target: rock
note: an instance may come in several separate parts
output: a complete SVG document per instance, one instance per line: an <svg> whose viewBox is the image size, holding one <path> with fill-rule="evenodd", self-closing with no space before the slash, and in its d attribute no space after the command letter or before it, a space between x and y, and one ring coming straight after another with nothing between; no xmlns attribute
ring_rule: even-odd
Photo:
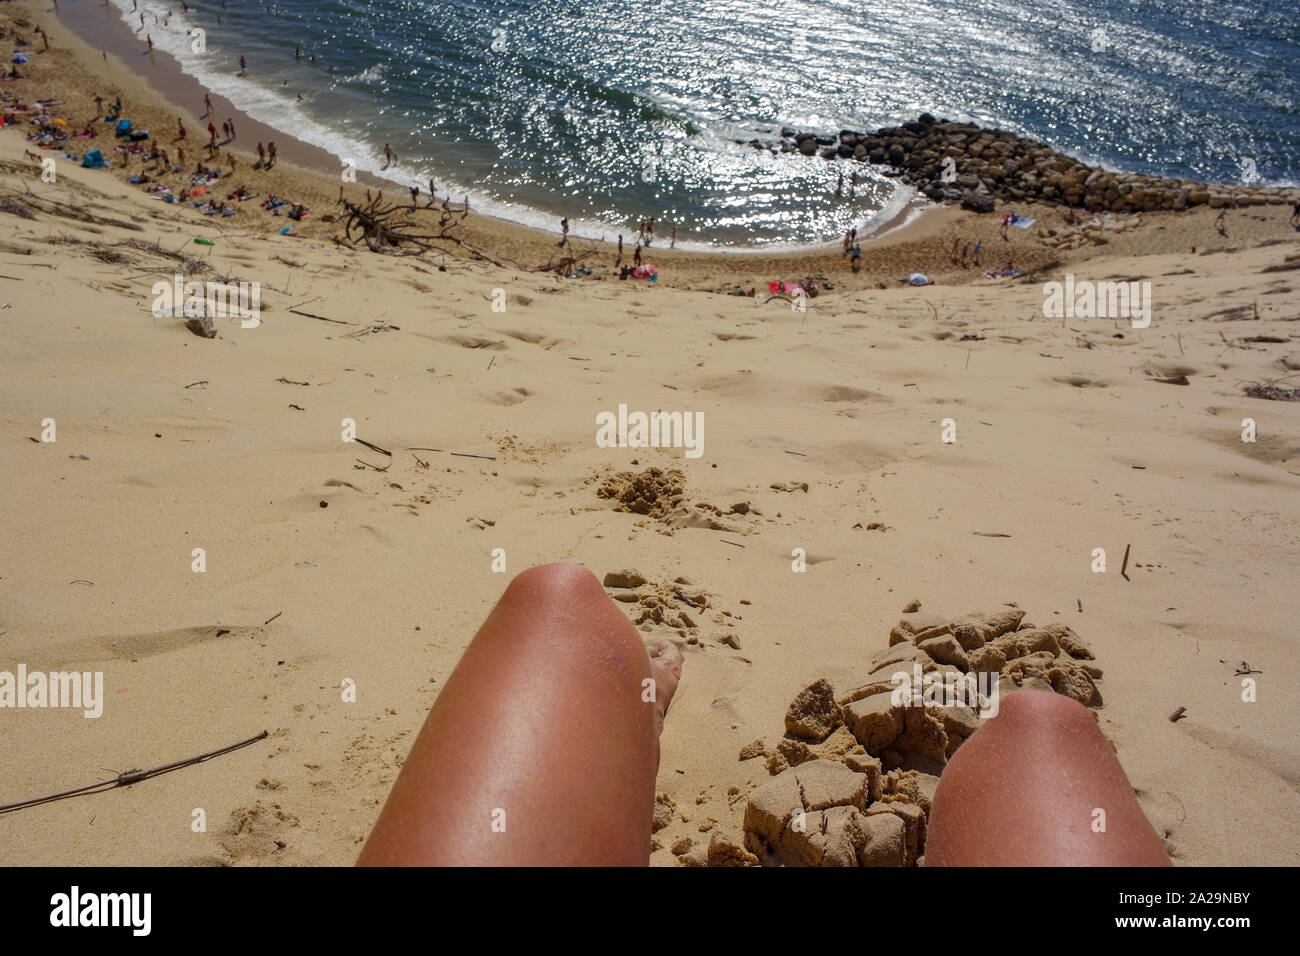
<svg viewBox="0 0 1300 956"><path fill-rule="evenodd" d="M928 816L932 807L934 795L940 782L940 776L910 770L908 771L892 771L884 783L884 792L897 800L908 802L918 807Z"/></svg>
<svg viewBox="0 0 1300 956"><path fill-rule="evenodd" d="M776 752L769 755L764 764L770 775L778 775L784 772L790 768L789 762L786 759L780 752Z"/></svg>
<svg viewBox="0 0 1300 956"><path fill-rule="evenodd" d="M1055 666L1046 670L1045 677L1055 692L1071 698L1086 706L1101 706L1101 695L1088 672L1063 659Z"/></svg>
<svg viewBox="0 0 1300 956"><path fill-rule="evenodd" d="M918 612L921 608L921 602L917 599L912 599L904 608L902 613L907 614Z"/></svg>
<svg viewBox="0 0 1300 956"><path fill-rule="evenodd" d="M1008 632L1015 630L1024 618L1025 612L1017 608L990 613L982 612L968 614L952 621L952 631L964 649L968 651L981 646Z"/></svg>
<svg viewBox="0 0 1300 956"><path fill-rule="evenodd" d="M815 756L825 759L839 759L851 750L860 749L860 745L850 731L841 724L822 744L818 745L813 752Z"/></svg>
<svg viewBox="0 0 1300 956"><path fill-rule="evenodd" d="M647 583L647 579L638 572L631 569L627 569L619 571L611 571L606 573L603 580L603 586L627 589L636 588Z"/></svg>
<svg viewBox="0 0 1300 956"><path fill-rule="evenodd" d="M817 144L815 139L809 138L799 142L798 147L798 151L802 154L806 156L814 155L817 151Z"/></svg>
<svg viewBox="0 0 1300 956"><path fill-rule="evenodd" d="M906 865L907 851L906 825L901 817L892 813L885 812L865 815L862 826L866 840L858 851L858 862L861 867L900 867Z"/></svg>
<svg viewBox="0 0 1300 956"><path fill-rule="evenodd" d="M903 708L893 705L890 693L880 693L855 701L843 708L843 718L846 725L860 744L864 746L869 753L876 754L893 744L904 730Z"/></svg>
<svg viewBox="0 0 1300 956"><path fill-rule="evenodd" d="M949 664L958 668L964 672L970 668L967 656L955 637L950 634L946 634L938 637L934 637L918 643L918 647L939 664Z"/></svg>
<svg viewBox="0 0 1300 956"><path fill-rule="evenodd" d="M671 846L670 851L674 856L681 856L691 850L694 844L692 838L684 836L675 841Z"/></svg>
<svg viewBox="0 0 1300 956"><path fill-rule="evenodd" d="M785 726L788 733L800 739L821 742L841 724L842 719L831 684L824 679L819 679L798 693L791 703L785 716Z"/></svg>
<svg viewBox="0 0 1300 956"><path fill-rule="evenodd" d="M733 634L728 634L718 639L719 644L726 645L738 650L742 647L738 638Z"/></svg>
<svg viewBox="0 0 1300 956"><path fill-rule="evenodd" d="M661 793L656 796L652 820L652 832L657 832L666 826L672 821L675 810L675 804L666 793Z"/></svg>
<svg viewBox="0 0 1300 956"><path fill-rule="evenodd" d="M1063 624L1050 624L1041 629L1052 635L1060 649L1071 658L1087 660L1094 660L1093 655L1087 646L1072 629Z"/></svg>

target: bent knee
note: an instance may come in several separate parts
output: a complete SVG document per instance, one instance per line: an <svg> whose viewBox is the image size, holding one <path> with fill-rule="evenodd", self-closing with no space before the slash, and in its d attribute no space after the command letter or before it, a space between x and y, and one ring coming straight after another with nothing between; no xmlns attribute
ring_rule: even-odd
<svg viewBox="0 0 1300 956"><path fill-rule="evenodd" d="M525 591L533 599L539 597L548 598L553 595L560 598L577 599L589 598L594 595L604 595L603 589L593 573L583 565L571 563L554 563L531 567L515 576L507 587L507 595L514 591Z"/></svg>
<svg viewBox="0 0 1300 956"><path fill-rule="evenodd" d="M1073 699L1051 691L1027 689L1004 695L1000 698L998 715L993 720L1001 730L1050 727L1063 732L1075 734L1084 733L1095 734L1099 733L1093 712Z"/></svg>

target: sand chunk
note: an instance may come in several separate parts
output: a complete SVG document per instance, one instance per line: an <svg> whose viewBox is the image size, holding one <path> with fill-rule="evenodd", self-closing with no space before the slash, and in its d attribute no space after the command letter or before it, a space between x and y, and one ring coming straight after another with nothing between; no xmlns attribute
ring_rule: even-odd
<svg viewBox="0 0 1300 956"><path fill-rule="evenodd" d="M907 854L905 824L900 816L887 812L866 815L863 824L866 840L858 852L859 865L863 867L902 867L905 863Z"/></svg>
<svg viewBox="0 0 1300 956"><path fill-rule="evenodd" d="M880 799L882 792L882 768L880 759L867 754L857 754L851 753L844 756L844 765L853 771L864 774L867 779L867 796L868 802Z"/></svg>
<svg viewBox="0 0 1300 956"><path fill-rule="evenodd" d="M918 642L918 647L931 657L931 659L940 664L951 664L964 672L969 669L969 663L965 652L955 637L950 634L946 634Z"/></svg>
<svg viewBox="0 0 1300 956"><path fill-rule="evenodd" d="M881 693L855 701L843 709L844 722L859 743L863 745L869 753L876 754L893 743L903 731L904 725L902 713L903 708L892 704L890 693Z"/></svg>
<svg viewBox="0 0 1300 956"><path fill-rule="evenodd" d="M1094 660L1093 655L1088 647L1071 628L1063 624L1051 624L1041 628L1056 639L1058 645L1063 652L1073 658L1085 660Z"/></svg>
<svg viewBox="0 0 1300 956"><path fill-rule="evenodd" d="M881 678L856 688L836 701L841 708L857 700L880 693L892 691L896 685L889 678Z"/></svg>
<svg viewBox="0 0 1300 956"><path fill-rule="evenodd" d="M922 640L948 633L949 625L947 619L940 615L918 611L905 614L891 632L889 642L890 646L907 642L918 643Z"/></svg>
<svg viewBox="0 0 1300 956"><path fill-rule="evenodd" d="M610 498L616 501L615 510L661 518L667 516L682 499L685 487L685 476L680 470L672 469L666 471L658 468L649 468L640 473L622 472L608 478L601 484L596 493L599 498Z"/></svg>
<svg viewBox="0 0 1300 956"><path fill-rule="evenodd" d="M662 829L672 822L675 809L675 804L666 793L661 793L656 796L652 821L652 832L656 832Z"/></svg>
<svg viewBox="0 0 1300 956"><path fill-rule="evenodd" d="M757 857L744 848L742 840L738 840L718 828L713 832L708 849L707 861L709 867L740 867L759 866L759 861Z"/></svg>
<svg viewBox="0 0 1300 956"><path fill-rule="evenodd" d="M1082 668L1075 665L1067 659L1061 659L1056 666L1047 669L1045 676L1054 691L1077 701L1086 706L1101 706L1101 695L1089 673Z"/></svg>
<svg viewBox="0 0 1300 956"><path fill-rule="evenodd" d="M628 589L636 588L647 583L647 579L633 568L616 571L610 571L605 574L603 581L605 587Z"/></svg>
<svg viewBox="0 0 1300 956"><path fill-rule="evenodd" d="M741 749L739 753L739 759L742 761L757 757L766 756L767 752L764 738L759 738Z"/></svg>
<svg viewBox="0 0 1300 956"><path fill-rule="evenodd" d="M861 749L856 739L850 731L841 723L831 735L821 744L814 749L815 756L825 759L838 759L851 750Z"/></svg>
<svg viewBox="0 0 1300 956"><path fill-rule="evenodd" d="M924 851L927 818L925 813L919 806L905 801L879 802L871 805L866 812L868 816L883 814L891 814L900 818L904 825L904 837L906 849L904 865L912 865L918 855Z"/></svg>
<svg viewBox="0 0 1300 956"><path fill-rule="evenodd" d="M794 769L794 773L800 787L804 806L810 810L821 810L836 806L848 806L865 807L868 781L864 775L852 771L839 762L817 759L805 763Z"/></svg>
<svg viewBox="0 0 1300 956"><path fill-rule="evenodd" d="M1003 651L994 645L985 645L977 649L968 651L967 655L969 672L973 674L984 673L999 673L1005 664L1007 659Z"/></svg>
<svg viewBox="0 0 1300 956"><path fill-rule="evenodd" d="M901 753L914 752L930 758L941 765L946 763L947 737L942 720L924 707L901 708L904 715L904 730L894 742L893 747Z"/></svg>
<svg viewBox="0 0 1300 956"><path fill-rule="evenodd" d="M816 759L816 756L806 743L799 741L784 739L777 744L777 751L784 759L789 767L794 767L811 760Z"/></svg>
<svg viewBox="0 0 1300 956"><path fill-rule="evenodd" d="M917 599L913 599L904 607L903 612L905 614L913 613L919 611L921 608L921 602Z"/></svg>
<svg viewBox="0 0 1300 956"><path fill-rule="evenodd" d="M1057 656L1060 652L1060 647L1053 633L1044 628L1035 628L1007 633L994 640L994 646L1003 651L1008 660L1042 652Z"/></svg>
<svg viewBox="0 0 1300 956"><path fill-rule="evenodd" d="M788 733L801 739L821 742L831 734L842 721L831 684L824 679L819 679L798 693L791 703L785 716L785 726Z"/></svg>
<svg viewBox="0 0 1300 956"><path fill-rule="evenodd" d="M989 612L972 612L952 621L953 633L959 637L965 650L971 649L967 644L967 639L977 646L981 646L1006 633L1016 630L1020 626L1026 611L1016 608Z"/></svg>
<svg viewBox="0 0 1300 956"><path fill-rule="evenodd" d="M941 779L937 776L913 770L891 771L883 782L884 798L887 802L904 801L915 805L928 815L932 807L934 795Z"/></svg>

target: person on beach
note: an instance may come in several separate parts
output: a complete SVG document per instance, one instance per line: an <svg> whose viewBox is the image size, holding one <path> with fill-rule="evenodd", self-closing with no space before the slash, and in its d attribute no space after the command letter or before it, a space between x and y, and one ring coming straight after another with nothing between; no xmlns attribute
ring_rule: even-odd
<svg viewBox="0 0 1300 956"><path fill-rule="evenodd" d="M185 156L183 147L179 146L177 148L177 164L183 169L185 165Z"/></svg>
<svg viewBox="0 0 1300 956"><path fill-rule="evenodd" d="M1215 219L1215 226L1220 236L1227 237L1226 228L1226 206L1221 208Z"/></svg>
<svg viewBox="0 0 1300 956"><path fill-rule="evenodd" d="M1004 215L1002 218L999 233L1001 237L1005 241L1009 241L1008 229L1011 219L1011 215Z"/></svg>
<svg viewBox="0 0 1300 956"><path fill-rule="evenodd" d="M850 261L851 269L855 274L859 272L861 263L861 252L860 245L855 243L852 247Z"/></svg>
<svg viewBox="0 0 1300 956"><path fill-rule="evenodd" d="M228 140L233 142L236 138L236 131L233 123L233 119L228 118L225 124L228 130Z"/></svg>
<svg viewBox="0 0 1300 956"><path fill-rule="evenodd" d="M1295 227L1300 232L1300 201L1298 201L1294 204L1292 214L1290 218L1289 223Z"/></svg>
<svg viewBox="0 0 1300 956"><path fill-rule="evenodd" d="M955 237L952 246L950 253L950 260L954 265L958 264L958 250L960 241L959 237Z"/></svg>
<svg viewBox="0 0 1300 956"><path fill-rule="evenodd" d="M103 116L103 108L104 100L102 96L96 95L94 99L96 106L96 118Z"/></svg>
<svg viewBox="0 0 1300 956"><path fill-rule="evenodd" d="M567 217L561 219L562 234L562 238L559 244L560 247L564 247L567 244L569 231L569 225Z"/></svg>
<svg viewBox="0 0 1300 956"><path fill-rule="evenodd" d="M684 656L671 640L651 648L590 571L576 564L554 564L530 568L511 581L472 639L437 696L359 856L357 865L647 866L664 723L681 684ZM1045 690L1027 689L1000 695L998 712L980 726L949 760L935 792L927 824L925 863L930 866L1171 866L1170 859L1093 712L1066 696ZM1097 807L1107 808L1104 834L1088 827Z"/></svg>
<svg viewBox="0 0 1300 956"><path fill-rule="evenodd" d="M435 182L432 178L428 184L430 198L428 204L428 208L432 208L436 199L436 191Z"/></svg>
<svg viewBox="0 0 1300 956"><path fill-rule="evenodd" d="M410 187L411 199L411 210L414 211L419 198L420 187L418 185Z"/></svg>
<svg viewBox="0 0 1300 956"><path fill-rule="evenodd" d="M622 234L618 234L618 238L616 259L615 268L618 268L621 264L623 253L623 238Z"/></svg>
<svg viewBox="0 0 1300 956"><path fill-rule="evenodd" d="M209 95L205 93L204 100L205 112L203 118L209 118L214 111L212 103Z"/></svg>
<svg viewBox="0 0 1300 956"><path fill-rule="evenodd" d="M842 198L844 179L842 171L840 171L838 175L838 179L835 194L836 198L838 199Z"/></svg>
<svg viewBox="0 0 1300 956"><path fill-rule="evenodd" d="M239 62L240 62L241 75L246 75L247 71L247 66L245 57L241 54Z"/></svg>
<svg viewBox="0 0 1300 956"><path fill-rule="evenodd" d="M638 242L634 250L633 261L635 266L640 266L642 259L642 246L640 242Z"/></svg>
<svg viewBox="0 0 1300 956"><path fill-rule="evenodd" d="M969 253L969 244L963 244L960 255L961 264L962 268L969 268L967 261Z"/></svg>
<svg viewBox="0 0 1300 956"><path fill-rule="evenodd" d="M267 145L268 167L273 167L277 161L277 147L273 141L269 141Z"/></svg>
<svg viewBox="0 0 1300 956"><path fill-rule="evenodd" d="M982 242L977 241L973 250L973 262L977 269L980 265L980 257L982 246Z"/></svg>
<svg viewBox="0 0 1300 956"><path fill-rule="evenodd" d="M178 116L178 135L177 139L183 141L187 135L187 131L182 121Z"/></svg>
<svg viewBox="0 0 1300 956"><path fill-rule="evenodd" d="M850 250L851 242L851 234L847 229L842 240L842 257L847 257Z"/></svg>
<svg viewBox="0 0 1300 956"><path fill-rule="evenodd" d="M675 249L675 245L677 229L674 225L671 232L670 249Z"/></svg>
<svg viewBox="0 0 1300 956"><path fill-rule="evenodd" d="M854 198L856 190L859 180L857 171L853 171L851 175L850 186L850 199Z"/></svg>
<svg viewBox="0 0 1300 956"><path fill-rule="evenodd" d="M395 154L390 145L391 144L386 143L383 151L386 161L385 167L391 166L395 159Z"/></svg>
<svg viewBox="0 0 1300 956"><path fill-rule="evenodd" d="M300 47L295 47L295 60L300 62L301 58L301 52Z"/></svg>
<svg viewBox="0 0 1300 956"><path fill-rule="evenodd" d="M264 145L260 142L257 143L257 153L259 158L258 162L258 166L261 167L265 166L266 154Z"/></svg>

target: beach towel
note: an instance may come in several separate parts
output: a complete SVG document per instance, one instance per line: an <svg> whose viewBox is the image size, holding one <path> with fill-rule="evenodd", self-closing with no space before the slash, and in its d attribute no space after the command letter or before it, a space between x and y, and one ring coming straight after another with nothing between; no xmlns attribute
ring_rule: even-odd
<svg viewBox="0 0 1300 956"><path fill-rule="evenodd" d="M131 141L141 141L149 138L150 134L148 130L133 130L127 134L127 138Z"/></svg>
<svg viewBox="0 0 1300 956"><path fill-rule="evenodd" d="M101 168L109 166L108 162L103 156L101 150L93 150L85 155L81 164L83 168Z"/></svg>
<svg viewBox="0 0 1300 956"><path fill-rule="evenodd" d="M655 280L657 277L657 267L650 264L642 264L634 269L632 274L634 278L641 279Z"/></svg>
<svg viewBox="0 0 1300 956"><path fill-rule="evenodd" d="M1010 223L1012 225L1022 229L1028 229L1036 222L1036 218L1029 218L1025 217L1013 216Z"/></svg>

